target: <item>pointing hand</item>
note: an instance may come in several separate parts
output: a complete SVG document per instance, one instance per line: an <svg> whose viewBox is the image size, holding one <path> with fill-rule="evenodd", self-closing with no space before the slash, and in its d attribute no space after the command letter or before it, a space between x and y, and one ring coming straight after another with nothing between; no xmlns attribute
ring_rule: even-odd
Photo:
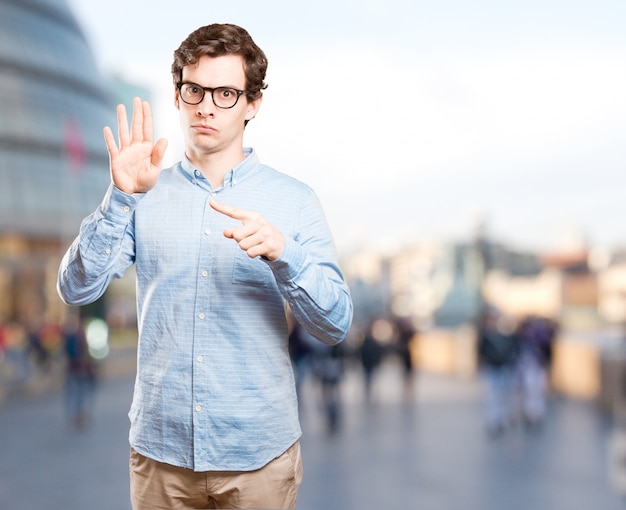
<svg viewBox="0 0 626 510"><path fill-rule="evenodd" d="M272 261L278 259L284 250L284 238L280 231L258 213L219 203L213 200L209 202L213 209L234 219L241 221L242 225L238 227L227 228L224 232L225 237L233 239L238 242L239 247L247 253L250 258L254 258L260 256Z"/></svg>

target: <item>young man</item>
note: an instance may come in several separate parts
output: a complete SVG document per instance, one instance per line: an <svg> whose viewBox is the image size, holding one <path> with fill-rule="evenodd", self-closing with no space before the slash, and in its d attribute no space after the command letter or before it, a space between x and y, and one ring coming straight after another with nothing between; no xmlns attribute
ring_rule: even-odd
<svg viewBox="0 0 626 510"><path fill-rule="evenodd" d="M318 340L332 345L344 340L352 319L352 301L337 263L333 240L316 196L309 187L260 163L254 150L243 148L244 128L261 107L267 59L245 30L237 26L214 24L194 30L175 52L172 68L175 106L179 110L186 151L181 162L161 172L161 164L167 143L162 139L154 144L150 105L135 98L130 130L124 106L118 106L118 144L109 126L103 131L110 158L112 183L98 209L83 221L79 234L61 262L57 290L67 304L88 304L102 295L112 279L121 276L132 263L136 265L139 339L136 384L130 412L130 458L131 497L133 509L216 508L294 508L302 474L296 392L287 344L286 302L299 322Z"/></svg>

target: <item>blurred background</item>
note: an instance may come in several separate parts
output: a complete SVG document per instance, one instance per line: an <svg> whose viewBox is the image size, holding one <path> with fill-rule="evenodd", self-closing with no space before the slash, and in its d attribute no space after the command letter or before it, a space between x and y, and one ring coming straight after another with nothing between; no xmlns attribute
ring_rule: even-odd
<svg viewBox="0 0 626 510"><path fill-rule="evenodd" d="M0 0L0 417L14 407L62 396L74 427L84 430L95 379L119 382L133 377L136 333L133 273L113 283L102 300L81 309L64 307L55 290L58 261L78 231L82 219L97 207L109 183L108 159L101 131L104 125L116 126L115 105L139 96L152 101L157 136L169 139L166 165L179 161L183 150L169 69L174 48L196 27L217 21L243 25L269 56L268 84L261 112L247 128L245 143L256 148L262 161L313 186L323 202L355 304L355 325L341 352L321 353L293 334L294 365L301 377L305 436L327 441L326 433L343 429L371 397L397 410L445 393L452 420L488 421L489 382L480 350L485 310L497 311L501 333L515 338L520 352L524 350L523 325L534 319L552 325L548 355L540 375L548 408L571 405L594 426L575 441L591 440L596 461L581 459L595 475L593 489L616 505L624 489L624 403L626 399L626 233L621 222L626 184L626 94L626 4L616 0L475 1L343 0L298 4L284 0L225 2L176 1ZM411 418L401 413L391 425L374 421L364 443ZM21 472L7 456L0 483L0 495ZM517 383L505 400L519 401L525 375L518 363L513 369ZM311 462L312 484L334 484ZM477 508L503 508L474 492ZM567 472L554 491L577 485ZM374 339L374 363L368 366L365 346ZM312 493L303 488L304 508L314 508ZM321 435L314 413L329 418ZM535 500L535 508L565 508L552 500L551 506ZM411 470L400 460L385 469ZM125 415L126 400L110 408ZM12 443L10 433L0 428L5 446ZM538 480L530 467L523 480ZM358 507L346 500L338 508ZM573 424L554 418L559 427ZM487 440L484 449L500 448ZM434 459L447 454L433 449ZM520 458L503 456L515 465Z"/></svg>

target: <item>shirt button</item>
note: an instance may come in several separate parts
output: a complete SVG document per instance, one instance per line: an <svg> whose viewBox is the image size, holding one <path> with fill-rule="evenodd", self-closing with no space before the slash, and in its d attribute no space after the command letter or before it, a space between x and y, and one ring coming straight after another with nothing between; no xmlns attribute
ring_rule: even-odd
<svg viewBox="0 0 626 510"><path fill-rule="evenodd" d="M212 191L211 194L214 198L216 196L216 192L214 191Z"/></svg>
<svg viewBox="0 0 626 510"><path fill-rule="evenodd" d="M194 172L196 176L200 176L200 172L199 170L195 170L195 172Z"/></svg>
<svg viewBox="0 0 626 510"><path fill-rule="evenodd" d="M203 356L198 356L197 359L198 362L201 363L203 362Z"/></svg>
<svg viewBox="0 0 626 510"><path fill-rule="evenodd" d="M198 314L199 319L204 320L205 318L205 314L203 313L199 313L199 316Z"/></svg>
<svg viewBox="0 0 626 510"><path fill-rule="evenodd" d="M205 231L205 235L209 235L211 234L211 230L210 229L206 229Z"/></svg>
<svg viewBox="0 0 626 510"><path fill-rule="evenodd" d="M202 271L201 275L204 279L205 278L208 276L208 271L204 270L206 271Z"/></svg>
<svg viewBox="0 0 626 510"><path fill-rule="evenodd" d="M130 207L126 205L126 206L123 207L123 211L125 212L129 212L130 211Z"/></svg>
<svg viewBox="0 0 626 510"><path fill-rule="evenodd" d="M111 252L112 251L108 248L106 249L105 250L105 254L109 255Z"/></svg>
<svg viewBox="0 0 626 510"><path fill-rule="evenodd" d="M200 405L196 405L195 407L195 411L198 412L199 412L203 409L202 408Z"/></svg>

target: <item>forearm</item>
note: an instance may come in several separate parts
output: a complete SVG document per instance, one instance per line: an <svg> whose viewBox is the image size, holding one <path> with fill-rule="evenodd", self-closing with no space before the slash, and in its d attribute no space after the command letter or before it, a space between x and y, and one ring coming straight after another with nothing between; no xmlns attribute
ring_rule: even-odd
<svg viewBox="0 0 626 510"><path fill-rule="evenodd" d="M335 262L316 262L305 249L293 241L287 241L282 258L270 264L280 289L296 318L307 331L320 341L331 345L341 342L347 334L352 321L353 307L349 289L344 281L340 270Z"/></svg>
<svg viewBox="0 0 626 510"><path fill-rule="evenodd" d="M98 209L82 222L79 234L62 259L59 270L57 284L58 293L65 303L73 305L82 305L90 303L100 298L112 280L122 275L127 267L132 264L134 257L134 249L129 227L136 202L135 198L111 187Z"/></svg>

